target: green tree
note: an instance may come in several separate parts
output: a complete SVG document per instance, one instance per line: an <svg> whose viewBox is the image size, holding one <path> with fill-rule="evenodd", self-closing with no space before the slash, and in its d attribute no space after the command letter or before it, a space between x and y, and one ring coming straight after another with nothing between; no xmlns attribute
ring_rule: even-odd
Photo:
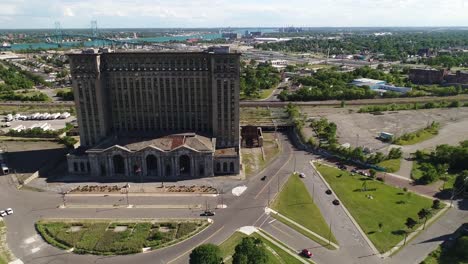
<svg viewBox="0 0 468 264"><path fill-rule="evenodd" d="M406 244L406 240L407 238L408 232L412 231L412 229L416 226L417 222L413 219L414 218L408 217L405 223L405 226L409 229L405 231L405 235L404 244Z"/></svg>
<svg viewBox="0 0 468 264"><path fill-rule="evenodd" d="M372 179L375 179L377 173L376 170L372 169L369 170L370 176Z"/></svg>
<svg viewBox="0 0 468 264"><path fill-rule="evenodd" d="M268 257L265 246L261 240L256 238L250 237L246 237L235 247L235 252L233 256L233 264L264 264L268 263Z"/></svg>
<svg viewBox="0 0 468 264"><path fill-rule="evenodd" d="M421 209L418 213L418 217L420 220L424 219L423 229L425 229L425 226L428 218L431 214L431 211L428 209L425 208Z"/></svg>
<svg viewBox="0 0 468 264"><path fill-rule="evenodd" d="M433 200L433 203L431 208L433 209L437 209L436 210L440 208L440 204L441 204L440 200L436 199L437 200Z"/></svg>
<svg viewBox="0 0 468 264"><path fill-rule="evenodd" d="M389 152L388 157L387 155L388 159L399 159L401 158L403 153L402 152L401 148L392 148Z"/></svg>
<svg viewBox="0 0 468 264"><path fill-rule="evenodd" d="M468 260L468 236L463 236L458 238L455 247L455 251L459 259Z"/></svg>
<svg viewBox="0 0 468 264"><path fill-rule="evenodd" d="M189 262L191 264L219 264L223 262L222 255L220 248L216 245L212 244L203 244L197 247L191 252Z"/></svg>

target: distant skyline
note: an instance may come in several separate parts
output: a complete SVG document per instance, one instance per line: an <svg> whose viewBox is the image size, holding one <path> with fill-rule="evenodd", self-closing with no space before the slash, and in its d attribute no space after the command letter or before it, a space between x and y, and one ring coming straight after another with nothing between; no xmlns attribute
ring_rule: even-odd
<svg viewBox="0 0 468 264"><path fill-rule="evenodd" d="M287 0L257 0L253 1L241 0L234 1L222 0L195 0L191 1L177 0L96 0L0 0L0 29L53 28L56 21L61 23L62 28L90 28L90 20L97 20L99 28L169 28L220 27L281 27L285 26L308 27L393 27L468 26L468 0L448 0L444 1L434 0Z"/></svg>

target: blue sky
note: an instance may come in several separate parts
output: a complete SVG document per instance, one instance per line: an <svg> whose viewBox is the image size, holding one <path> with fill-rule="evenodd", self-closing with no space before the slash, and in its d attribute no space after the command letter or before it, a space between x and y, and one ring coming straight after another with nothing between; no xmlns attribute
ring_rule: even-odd
<svg viewBox="0 0 468 264"><path fill-rule="evenodd" d="M54 21L60 21L63 28L89 28L91 20L97 20L99 27L216 27L273 27L293 25L298 26L332 26L336 27L345 26L468 26L468 0L284 0L148 0L0 0L0 28L54 28Z"/></svg>

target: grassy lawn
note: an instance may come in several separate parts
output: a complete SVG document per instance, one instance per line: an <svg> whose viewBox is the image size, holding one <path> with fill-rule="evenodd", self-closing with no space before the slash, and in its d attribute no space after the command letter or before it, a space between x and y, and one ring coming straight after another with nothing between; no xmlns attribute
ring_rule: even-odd
<svg viewBox="0 0 468 264"><path fill-rule="evenodd" d="M261 90L259 99L265 99L269 97L275 89L277 87L273 87L268 89L263 89Z"/></svg>
<svg viewBox="0 0 468 264"><path fill-rule="evenodd" d="M7 247L6 238L6 227L3 221L0 221L0 264L6 264L11 260L11 256L9 251Z"/></svg>
<svg viewBox="0 0 468 264"><path fill-rule="evenodd" d="M405 222L408 217L418 220L417 212L423 208L430 208L432 204L431 200L412 193L409 197L401 189L390 186L378 181L370 181L368 178L360 176L354 176L338 169L316 163L316 167L329 184L369 238L380 252L385 252L389 250L404 238ZM368 191L362 191L364 182L366 182ZM380 232L378 226L379 222L383 224L383 228ZM372 195L373 199L367 198L367 195ZM414 229L420 225L418 224Z"/></svg>
<svg viewBox="0 0 468 264"><path fill-rule="evenodd" d="M387 169L387 172L396 172L400 170L400 167L401 159L389 159L391 160L386 160L381 162L377 164L378 166L383 167Z"/></svg>
<svg viewBox="0 0 468 264"><path fill-rule="evenodd" d="M74 248L74 252L80 254L114 255L131 254L142 252L142 249L146 247L153 249L164 247L187 238L203 230L209 224L204 221L152 222L148 221L144 222L103 221L81 220L79 221L40 221L36 223L36 228L41 235L48 243L60 248L65 249Z"/></svg>
<svg viewBox="0 0 468 264"><path fill-rule="evenodd" d="M315 204L306 187L300 178L296 175L291 175L286 184L273 203L272 208L281 214L291 219L310 230L327 239L329 236L329 226L323 217L319 209ZM311 235L278 216L278 219L292 228L319 243L323 245L324 242ZM331 242L338 243L332 233L331 238Z"/></svg>
<svg viewBox="0 0 468 264"><path fill-rule="evenodd" d="M303 262L301 262L290 254L290 253L283 250L272 243L258 234L254 232L251 236L259 239L265 244L267 249L268 263L275 264L299 264ZM235 232L232 236L222 243L220 246L223 256L226 261L224 263L228 264L232 263L232 256L235 251L235 247L241 242L242 238L243 238L248 236L239 232ZM281 245L281 242L277 241L269 236L272 239Z"/></svg>

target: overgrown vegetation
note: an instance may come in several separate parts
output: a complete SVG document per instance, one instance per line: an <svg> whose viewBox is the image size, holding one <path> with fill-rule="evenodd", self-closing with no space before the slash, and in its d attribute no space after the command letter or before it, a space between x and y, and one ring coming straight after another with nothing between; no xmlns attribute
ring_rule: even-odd
<svg viewBox="0 0 468 264"><path fill-rule="evenodd" d="M36 228L42 237L50 244L62 249L67 249L74 248L73 252L80 254L115 255L132 254L142 252L143 247L149 247L153 249L164 247L186 238L204 229L208 224L202 221L192 222L121 222L99 221L62 222L56 221L40 221L36 223Z"/></svg>
<svg viewBox="0 0 468 264"><path fill-rule="evenodd" d="M447 102L444 101L440 102L430 102L424 103L402 104L376 105L361 107L358 111L358 113L375 113L387 111L413 110L423 109L444 108L467 107L468 107L468 102L463 103L459 101L455 101Z"/></svg>
<svg viewBox="0 0 468 264"><path fill-rule="evenodd" d="M241 62L241 73L240 84L241 98L251 99L260 97L261 91L275 87L279 84L280 80L280 75L277 69L272 66L268 63L261 63L257 65L253 60L248 64Z"/></svg>
<svg viewBox="0 0 468 264"><path fill-rule="evenodd" d="M452 175L468 174L468 163L466 162L468 159L468 140L460 142L459 146L441 145L437 146L434 151L430 152L416 151L413 155L416 162L419 173L419 175L415 175L415 171L412 172L412 177L419 183L424 184L428 184L438 180L442 177L456 177Z"/></svg>
<svg viewBox="0 0 468 264"><path fill-rule="evenodd" d="M410 145L418 143L424 141L433 137L437 135L439 130L440 125L439 123L434 121L429 125L424 128L418 130L414 132L408 133L406 133L397 138L395 138L393 143L399 145Z"/></svg>
<svg viewBox="0 0 468 264"><path fill-rule="evenodd" d="M60 89L62 90L58 90L56 94L57 97L61 98L61 100L68 101L73 101L74 99L74 95L72 90L70 89Z"/></svg>

